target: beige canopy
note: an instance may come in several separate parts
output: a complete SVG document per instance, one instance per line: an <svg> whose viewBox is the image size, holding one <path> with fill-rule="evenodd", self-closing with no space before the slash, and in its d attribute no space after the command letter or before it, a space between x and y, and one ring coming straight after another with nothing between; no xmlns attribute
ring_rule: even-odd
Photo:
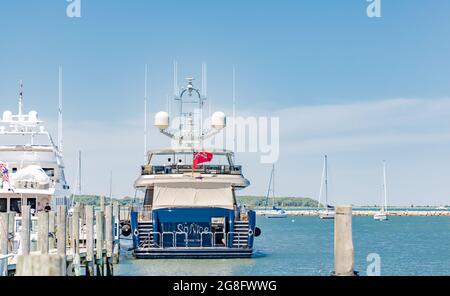
<svg viewBox="0 0 450 296"><path fill-rule="evenodd" d="M231 184L203 183L197 183L187 182L185 183L168 183L155 185L154 190L153 209L166 208L173 208L188 207L192 208L207 207L233 209L234 203L234 199Z"/></svg>

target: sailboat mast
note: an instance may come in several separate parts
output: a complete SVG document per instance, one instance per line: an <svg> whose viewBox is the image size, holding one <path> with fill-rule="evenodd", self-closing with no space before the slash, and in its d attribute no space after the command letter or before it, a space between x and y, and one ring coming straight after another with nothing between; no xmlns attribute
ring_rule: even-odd
<svg viewBox="0 0 450 296"><path fill-rule="evenodd" d="M328 171L327 160L327 156L326 154L324 158L325 166L325 205L327 211L328 209Z"/></svg>
<svg viewBox="0 0 450 296"><path fill-rule="evenodd" d="M386 161L383 161L383 180L384 198L384 202L383 211L387 211L387 194L386 177Z"/></svg>
<svg viewBox="0 0 450 296"><path fill-rule="evenodd" d="M78 194L81 195L82 189L81 177L82 171L82 166L81 149L78 154L78 181L77 179Z"/></svg>
<svg viewBox="0 0 450 296"><path fill-rule="evenodd" d="M58 149L61 154L63 153L63 115L62 111L63 107L63 71L61 65L59 68L59 95L58 116Z"/></svg>
<svg viewBox="0 0 450 296"><path fill-rule="evenodd" d="M144 162L147 161L147 142L148 144L147 137L147 133L148 135L147 128L147 109L148 89L148 67L146 63L145 68L145 74L144 93Z"/></svg>
<svg viewBox="0 0 450 296"><path fill-rule="evenodd" d="M22 120L23 110L23 82L24 81L20 80L20 85L19 102L19 110L18 114L19 116L19 120Z"/></svg>
<svg viewBox="0 0 450 296"><path fill-rule="evenodd" d="M275 166L273 163L272 170L272 175L273 173L272 180L272 193L273 203L272 205L274 208L275 204Z"/></svg>

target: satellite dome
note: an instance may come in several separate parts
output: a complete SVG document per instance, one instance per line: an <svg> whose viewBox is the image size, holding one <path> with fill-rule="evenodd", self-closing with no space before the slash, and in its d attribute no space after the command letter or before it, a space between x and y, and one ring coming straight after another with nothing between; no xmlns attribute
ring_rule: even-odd
<svg viewBox="0 0 450 296"><path fill-rule="evenodd" d="M38 113L35 111L30 111L28 115L28 120L31 122L37 122L38 120Z"/></svg>
<svg viewBox="0 0 450 296"><path fill-rule="evenodd" d="M7 122L11 122L12 120L12 112L8 110L7 110L3 112L3 121Z"/></svg>
<svg viewBox="0 0 450 296"><path fill-rule="evenodd" d="M160 111L155 115L155 119L154 124L156 128L163 130L169 127L169 115L168 113L164 111Z"/></svg>
<svg viewBox="0 0 450 296"><path fill-rule="evenodd" d="M219 111L217 112L216 112L212 115L211 122L212 127L216 129L223 129L226 125L226 117L224 113Z"/></svg>

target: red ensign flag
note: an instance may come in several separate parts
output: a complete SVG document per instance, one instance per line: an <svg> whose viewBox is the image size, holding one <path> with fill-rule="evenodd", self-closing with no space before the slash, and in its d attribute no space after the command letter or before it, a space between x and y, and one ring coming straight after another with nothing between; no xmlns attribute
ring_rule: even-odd
<svg viewBox="0 0 450 296"><path fill-rule="evenodd" d="M194 153L193 162L193 168L196 169L198 164L211 161L213 157L213 154L209 152L205 152L204 151L200 152L196 152Z"/></svg>

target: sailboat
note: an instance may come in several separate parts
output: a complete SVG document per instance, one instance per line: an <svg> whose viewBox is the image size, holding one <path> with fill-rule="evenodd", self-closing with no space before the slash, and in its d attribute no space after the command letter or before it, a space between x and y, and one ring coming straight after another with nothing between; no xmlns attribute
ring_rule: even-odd
<svg viewBox="0 0 450 296"><path fill-rule="evenodd" d="M266 197L266 212L265 216L268 218L287 218L288 214L282 209L275 207L275 167L273 164L271 172L269 182L268 191ZM270 192L272 192L272 209L268 211L267 210L268 201L269 201Z"/></svg>
<svg viewBox="0 0 450 296"><path fill-rule="evenodd" d="M384 199L384 203L381 207L379 212L375 213L374 218L375 220L382 221L388 220L387 207L387 197L386 178L386 163L387 162L383 161L383 183Z"/></svg>
<svg viewBox="0 0 450 296"><path fill-rule="evenodd" d="M320 210L319 208L318 212L318 215L320 219L334 219L335 214L334 209L334 207L328 204L328 170L327 159L327 155L325 155L324 158L324 164L321 183L319 195L319 206L320 208L323 185L325 185L325 200L324 209Z"/></svg>

